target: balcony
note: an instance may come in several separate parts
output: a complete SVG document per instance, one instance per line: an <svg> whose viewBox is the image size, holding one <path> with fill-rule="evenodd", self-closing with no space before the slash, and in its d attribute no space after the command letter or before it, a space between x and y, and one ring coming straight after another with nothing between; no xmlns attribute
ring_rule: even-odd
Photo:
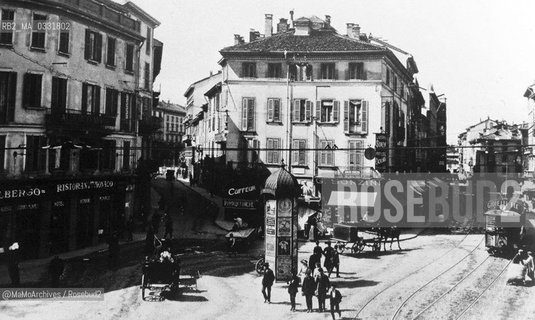
<svg viewBox="0 0 535 320"><path fill-rule="evenodd" d="M143 135L151 134L155 133L163 128L163 119L158 117L152 116L146 118L145 119L139 120L139 133Z"/></svg>
<svg viewBox="0 0 535 320"><path fill-rule="evenodd" d="M79 110L68 109L63 113L53 113L45 115L45 122L47 129L55 131L74 132L84 132L87 134L106 135L110 134L115 128L115 117L102 114L95 114L88 112L83 113Z"/></svg>

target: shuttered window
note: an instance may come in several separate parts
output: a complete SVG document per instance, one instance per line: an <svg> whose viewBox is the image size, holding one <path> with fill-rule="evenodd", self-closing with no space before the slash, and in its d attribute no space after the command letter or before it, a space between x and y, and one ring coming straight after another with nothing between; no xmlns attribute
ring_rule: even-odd
<svg viewBox="0 0 535 320"><path fill-rule="evenodd" d="M45 161L46 151L41 148L46 145L46 136L26 136L26 151L25 149L26 156L25 167L25 171L30 172L40 171L45 169Z"/></svg>
<svg viewBox="0 0 535 320"><path fill-rule="evenodd" d="M116 64L116 60L115 62L116 56L116 39L108 36L107 41L107 47L106 64L109 66L115 66Z"/></svg>
<svg viewBox="0 0 535 320"><path fill-rule="evenodd" d="M306 140L302 139L294 139L292 143L292 164L295 165L300 165L302 166L307 165L306 150Z"/></svg>
<svg viewBox="0 0 535 320"><path fill-rule="evenodd" d="M15 29L15 20L14 22L15 11L13 10L1 9L0 23L2 24L2 28L0 28L0 45L13 45L13 36Z"/></svg>
<svg viewBox="0 0 535 320"><path fill-rule="evenodd" d="M334 141L332 140L320 140L320 144L319 146L321 149L319 153L319 165L324 166L334 166L334 153L332 149L334 145Z"/></svg>
<svg viewBox="0 0 535 320"><path fill-rule="evenodd" d="M133 72L134 58L134 46L131 44L126 44L126 53L125 66L125 70L129 72Z"/></svg>
<svg viewBox="0 0 535 320"><path fill-rule="evenodd" d="M363 145L364 145L362 140L350 140L349 143L349 170L352 171L356 171L361 170L363 163L363 153L364 155Z"/></svg>
<svg viewBox="0 0 535 320"><path fill-rule="evenodd" d="M44 50L45 48L46 32L44 27L40 26L40 24L42 24L46 23L47 19L47 15L35 14L34 12L33 17L33 28L34 26L31 36L31 48Z"/></svg>
<svg viewBox="0 0 535 320"><path fill-rule="evenodd" d="M335 63L322 63L321 66L321 79L328 80L336 80L338 77Z"/></svg>
<svg viewBox="0 0 535 320"><path fill-rule="evenodd" d="M5 157L6 149L5 151L6 143L6 135L0 135L0 173L3 173L5 170Z"/></svg>
<svg viewBox="0 0 535 320"><path fill-rule="evenodd" d="M17 80L17 73L13 72L0 72L0 124L5 124L14 121L15 105L16 92Z"/></svg>
<svg viewBox="0 0 535 320"><path fill-rule="evenodd" d="M295 99L293 104L292 111L292 121L295 122L305 123L306 122L311 122L312 118L312 102L305 99Z"/></svg>
<svg viewBox="0 0 535 320"><path fill-rule="evenodd" d="M100 114L100 87L87 83L83 83L82 88L82 105L81 109L83 114Z"/></svg>
<svg viewBox="0 0 535 320"><path fill-rule="evenodd" d="M117 115L118 107L118 99L119 93L116 89L107 88L106 91L105 114L111 116L115 116Z"/></svg>
<svg viewBox="0 0 535 320"><path fill-rule="evenodd" d="M67 94L67 79L56 77L52 77L52 86L51 109L52 114L61 114L65 113L66 108Z"/></svg>
<svg viewBox="0 0 535 320"><path fill-rule="evenodd" d="M279 164L280 162L280 152L281 154L280 147L281 147L280 143L281 139L277 138L267 138L267 153L266 162L269 164Z"/></svg>
<svg viewBox="0 0 535 320"><path fill-rule="evenodd" d="M276 98L269 98L267 104L268 104L267 111L267 121L270 122L281 122L281 100Z"/></svg>
<svg viewBox="0 0 535 320"><path fill-rule="evenodd" d="M351 100L344 102L344 129L345 133L354 134L368 134L368 102L361 100Z"/></svg>
<svg viewBox="0 0 535 320"><path fill-rule="evenodd" d="M364 70L364 63L360 62L356 62L354 63L349 63L348 74L348 80L366 80L366 78Z"/></svg>
<svg viewBox="0 0 535 320"><path fill-rule="evenodd" d="M335 100L323 100L317 102L316 110L317 114L316 115L320 123L338 123L340 116L340 105L339 101Z"/></svg>
<svg viewBox="0 0 535 320"><path fill-rule="evenodd" d="M102 36L100 33L86 29L85 42L85 56L84 54L85 59L95 62L101 62L102 56Z"/></svg>
<svg viewBox="0 0 535 320"><path fill-rule="evenodd" d="M247 131L254 131L255 129L255 99L253 98L243 98L242 103L242 130Z"/></svg>

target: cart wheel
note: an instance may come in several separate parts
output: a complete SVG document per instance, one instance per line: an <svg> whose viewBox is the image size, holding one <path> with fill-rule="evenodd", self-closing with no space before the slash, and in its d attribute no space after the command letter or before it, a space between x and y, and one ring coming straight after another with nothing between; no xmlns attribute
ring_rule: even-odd
<svg viewBox="0 0 535 320"><path fill-rule="evenodd" d="M258 274L262 274L263 268L264 268L265 258L260 258L256 263L255 265L255 269Z"/></svg>
<svg viewBox="0 0 535 320"><path fill-rule="evenodd" d="M145 300L145 289L146 291L145 275L142 275L141 285L142 295L142 300Z"/></svg>

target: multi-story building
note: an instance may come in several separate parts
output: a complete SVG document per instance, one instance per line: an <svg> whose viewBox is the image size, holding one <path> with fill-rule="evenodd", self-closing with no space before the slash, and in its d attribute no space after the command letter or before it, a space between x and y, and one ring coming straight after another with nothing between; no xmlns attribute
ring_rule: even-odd
<svg viewBox="0 0 535 320"><path fill-rule="evenodd" d="M178 166L180 163L180 154L182 147L182 141L185 133L184 128L184 119L186 115L185 108L177 104L174 104L170 102L160 101L159 102L155 109L155 116L161 119L163 125L155 141L154 146L157 150L152 153L158 154L157 158L162 158L164 166Z"/></svg>
<svg viewBox="0 0 535 320"><path fill-rule="evenodd" d="M138 129L138 121L144 121L146 114L141 111L151 108L152 84L161 56L161 50L156 50L151 30L160 23L129 1L124 6L108 0L93 0L13 1L7 0L0 3L2 29L0 35L0 167L3 174L0 190L0 232L3 236L2 245L14 240L20 241L23 254L27 257L44 256L105 241L108 234L132 215L134 206L133 185L133 170L141 154L142 141Z"/></svg>
<svg viewBox="0 0 535 320"><path fill-rule="evenodd" d="M360 27L352 23L347 24L347 35L341 35L331 25L330 15L323 20L317 17L301 18L290 22L282 18L277 25L277 33L273 32L273 16L267 13L265 23L265 33L262 37L258 31L251 30L249 42L245 43L241 36L235 34L235 44L220 51L223 58L219 61L222 68L221 84L215 84L210 93L215 93L216 104L208 104L206 114L211 122L208 134L204 134L204 145L216 156L224 155L226 162L235 164L260 162L273 170L283 163L299 178L347 176L370 177L376 168L376 159L366 159L363 151L376 145L376 135L386 135L388 147L385 171L408 170L405 149L408 144L411 103L414 92L420 92L413 82L413 74L418 71L411 56L404 65L387 46L374 43L360 31Z"/></svg>

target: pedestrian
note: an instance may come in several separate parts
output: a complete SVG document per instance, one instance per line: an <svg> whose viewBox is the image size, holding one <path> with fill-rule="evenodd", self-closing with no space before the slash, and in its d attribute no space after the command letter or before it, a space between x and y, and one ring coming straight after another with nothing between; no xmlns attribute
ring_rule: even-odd
<svg viewBox="0 0 535 320"><path fill-rule="evenodd" d="M321 246L320 247L320 243L319 241L315 241L316 245L313 250L313 254L314 253L320 256L320 258L323 253L323 250Z"/></svg>
<svg viewBox="0 0 535 320"><path fill-rule="evenodd" d="M308 270L302 284L302 293L305 297L307 308L307 313L308 313L312 312L313 306L313 302L312 298L314 294L316 289L316 285L310 270Z"/></svg>
<svg viewBox="0 0 535 320"><path fill-rule="evenodd" d="M334 284L331 284L331 286L328 295L330 299L330 310L332 317L333 320L335 320L335 312L339 313L338 314L341 319L341 314L340 307L339 305L342 299L342 296L340 292L336 289Z"/></svg>
<svg viewBox="0 0 535 320"><path fill-rule="evenodd" d="M314 253L310 256L308 265L311 270L312 274L314 271L315 266L316 268L316 264L320 262L320 257L316 254Z"/></svg>
<svg viewBox="0 0 535 320"><path fill-rule="evenodd" d="M169 239L173 239L173 223L172 219L169 214L170 213L166 213L163 218L164 221L165 231L163 239L164 237L166 240L169 235Z"/></svg>
<svg viewBox="0 0 535 320"><path fill-rule="evenodd" d="M339 278L339 270L340 262L339 253L337 248L335 244L334 252L333 250L332 257L332 267L329 272L328 276L330 277L332 271L336 268L336 277Z"/></svg>
<svg viewBox="0 0 535 320"><path fill-rule="evenodd" d="M19 246L18 242L14 242L8 249L8 270L11 281L13 287L20 285L20 277L19 264L20 260L19 251Z"/></svg>
<svg viewBox="0 0 535 320"><path fill-rule="evenodd" d="M324 263L324 267L326 268L329 277L332 272L333 268L333 255L335 250L331 247L331 242L329 239L326 243L327 247L324 248L323 252L324 258L325 256Z"/></svg>
<svg viewBox="0 0 535 320"><path fill-rule="evenodd" d="M301 281L301 280L294 271L292 277L292 278L288 283L288 292L290 296L290 299L291 307L290 311L295 311L296 305L295 299L297 294L299 285Z"/></svg>
<svg viewBox="0 0 535 320"><path fill-rule="evenodd" d="M230 233L227 242L229 256L236 256L237 254L236 242L236 238L234 237L233 233Z"/></svg>
<svg viewBox="0 0 535 320"><path fill-rule="evenodd" d="M269 263L265 263L264 265L264 269L262 283L262 293L264 297L264 303L271 303L271 288L275 279L273 271L269 268Z"/></svg>
<svg viewBox="0 0 535 320"><path fill-rule="evenodd" d="M535 281L534 275L535 267L532 251L528 251L527 254L527 258L528 259L524 260L524 264L527 268L527 274L531 281Z"/></svg>
<svg viewBox="0 0 535 320"><path fill-rule="evenodd" d="M313 274L313 277L316 281L320 276L321 275L320 272L321 266L319 262L317 262L315 266Z"/></svg>
<svg viewBox="0 0 535 320"><path fill-rule="evenodd" d="M325 310L325 301L327 293L330 287L330 282L328 277L324 273L322 268L319 268L319 271L320 275L316 280L316 292L319 308L319 312L324 312Z"/></svg>
<svg viewBox="0 0 535 320"><path fill-rule="evenodd" d="M49 267L49 273L51 277L52 285L53 288L57 288L59 285L60 278L63 273L65 265L65 262L56 255L51 261Z"/></svg>
<svg viewBox="0 0 535 320"><path fill-rule="evenodd" d="M524 254L524 250L520 249L519 249L517 253L513 258L512 260L512 264L523 264Z"/></svg>
<svg viewBox="0 0 535 320"><path fill-rule="evenodd" d="M118 259L119 253L119 249L120 249L119 245L118 232L116 231L114 232L113 232L109 239L108 244L109 245L108 250L108 265L109 269L115 269L117 266Z"/></svg>
<svg viewBox="0 0 535 320"><path fill-rule="evenodd" d="M298 275L301 278L301 282L303 282L304 278L306 275L307 270L309 270L308 265L308 263L306 259L302 259L300 262L300 267Z"/></svg>

